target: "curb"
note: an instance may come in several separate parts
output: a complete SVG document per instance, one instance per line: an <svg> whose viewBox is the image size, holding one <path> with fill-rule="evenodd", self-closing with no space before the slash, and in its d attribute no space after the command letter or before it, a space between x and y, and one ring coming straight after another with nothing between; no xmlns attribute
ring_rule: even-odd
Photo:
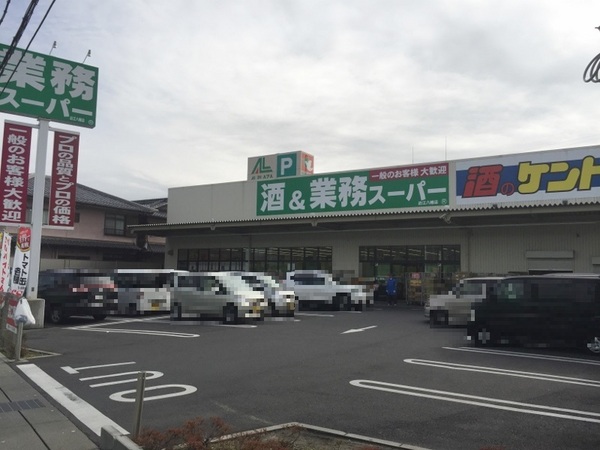
<svg viewBox="0 0 600 450"><path fill-rule="evenodd" d="M246 436L282 430L295 427L334 437L349 439L370 444L386 446L387 447L408 450L430 450L422 447L374 438L370 437L341 431L297 422L291 422L283 424L247 431L226 435L214 440L214 442L225 441L241 436Z"/></svg>
<svg viewBox="0 0 600 450"><path fill-rule="evenodd" d="M112 426L109 425L101 427L100 445L99 446L101 450L142 450L144 449L134 442L126 435L121 434L117 429Z"/></svg>

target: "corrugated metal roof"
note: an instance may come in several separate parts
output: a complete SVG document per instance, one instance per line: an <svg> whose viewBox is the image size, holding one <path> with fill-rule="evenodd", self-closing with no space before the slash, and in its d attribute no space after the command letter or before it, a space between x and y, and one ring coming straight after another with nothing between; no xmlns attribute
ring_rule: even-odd
<svg viewBox="0 0 600 450"><path fill-rule="evenodd" d="M64 247L79 247L90 248L109 249L130 250L141 251L136 245L133 239L129 242L121 242L98 240L82 239L64 238L60 237L42 236L42 245L52 245ZM165 246L161 244L153 244L149 246L148 251L156 253L164 253Z"/></svg>
<svg viewBox="0 0 600 450"><path fill-rule="evenodd" d="M543 207L553 207L573 205L600 205L600 197L588 198L590 199L564 200L560 201L499 203L489 203L455 207L413 208L408 208L400 210L382 211L357 211L349 213L318 213L259 217L250 219L209 220L181 222L171 222L159 224L135 225L135 228L146 228L172 226L186 226L220 224L236 224L265 222L319 219L370 218L397 215L422 214L431 213L446 213L450 212L496 210L502 209L507 210L532 209Z"/></svg>

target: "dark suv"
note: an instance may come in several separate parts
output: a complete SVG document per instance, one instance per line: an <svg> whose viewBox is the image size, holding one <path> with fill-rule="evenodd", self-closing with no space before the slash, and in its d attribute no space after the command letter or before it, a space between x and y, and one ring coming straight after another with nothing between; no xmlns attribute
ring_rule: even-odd
<svg viewBox="0 0 600 450"><path fill-rule="evenodd" d="M109 314L116 314L118 303L117 292L113 278L101 272L79 269L66 269L64 270L48 270L39 272L38 297L45 300L45 315L53 323L60 323L70 316L92 316L97 320L103 320Z"/></svg>
<svg viewBox="0 0 600 450"><path fill-rule="evenodd" d="M467 337L477 345L489 345L516 342L520 343L531 342L573 344L590 350L595 353L600 353L600 274L553 274L549 275L508 277L498 283L496 292L483 302L473 305L471 319L467 325Z"/></svg>

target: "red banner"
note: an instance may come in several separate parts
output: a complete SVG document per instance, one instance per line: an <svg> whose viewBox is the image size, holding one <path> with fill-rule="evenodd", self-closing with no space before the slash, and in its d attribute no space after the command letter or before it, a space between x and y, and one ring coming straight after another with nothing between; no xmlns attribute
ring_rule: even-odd
<svg viewBox="0 0 600 450"><path fill-rule="evenodd" d="M54 135L54 141L49 208L48 222L50 226L67 227L73 227L74 223L76 200L77 168L79 144L79 134L76 134L56 131Z"/></svg>
<svg viewBox="0 0 600 450"><path fill-rule="evenodd" d="M30 126L5 122L2 146L2 156L0 168L0 188L1 192L0 223L22 224L26 223L28 178L32 130Z"/></svg>

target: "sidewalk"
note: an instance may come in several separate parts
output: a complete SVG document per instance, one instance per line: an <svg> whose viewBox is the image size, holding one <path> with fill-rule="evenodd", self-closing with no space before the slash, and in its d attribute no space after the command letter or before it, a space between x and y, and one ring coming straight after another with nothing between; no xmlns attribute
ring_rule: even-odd
<svg viewBox="0 0 600 450"><path fill-rule="evenodd" d="M98 446L93 442L81 431L62 413L45 399L41 394L16 372L15 363L7 359L4 355L0 354L0 448L8 450L98 450Z"/></svg>

